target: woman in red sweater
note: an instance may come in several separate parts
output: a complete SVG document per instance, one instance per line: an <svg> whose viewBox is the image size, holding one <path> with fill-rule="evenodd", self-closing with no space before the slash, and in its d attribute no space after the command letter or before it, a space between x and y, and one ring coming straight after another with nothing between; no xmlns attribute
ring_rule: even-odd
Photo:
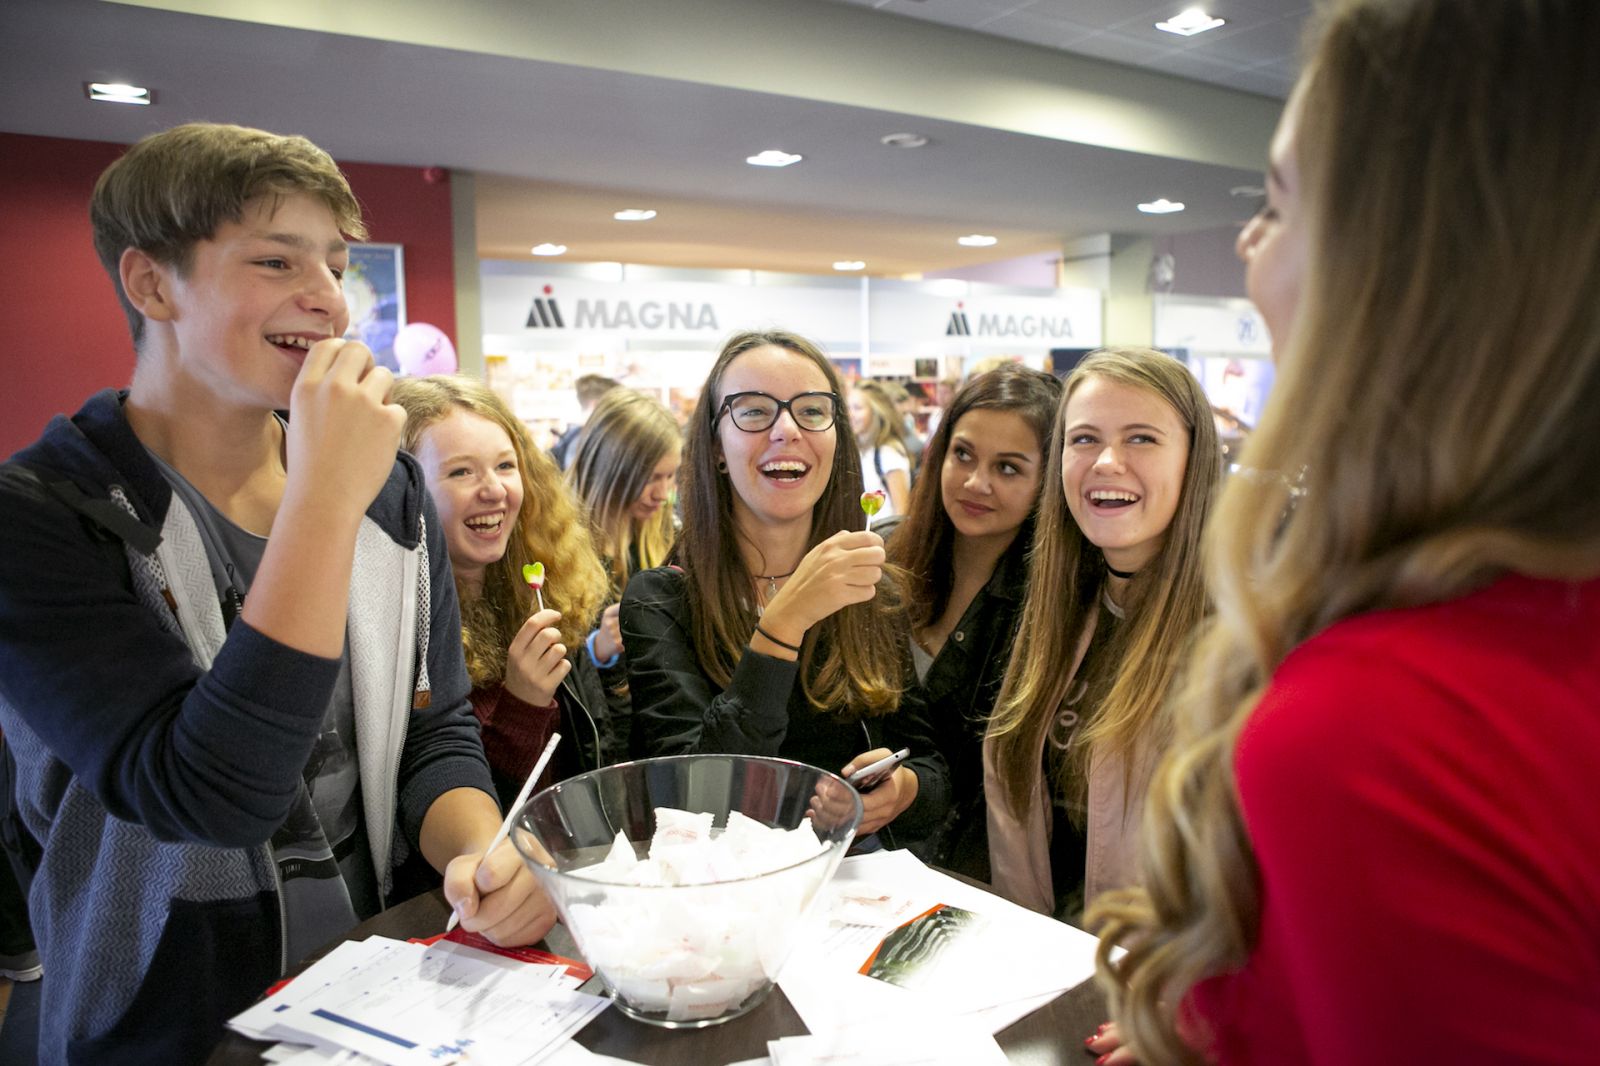
<svg viewBox="0 0 1600 1066"><path fill-rule="evenodd" d="M1339 4L1321 34L1272 146L1267 205L1239 237L1251 294L1268 320L1280 366L1274 395L1216 512L1208 560L1217 613L1198 649L1176 712L1180 739L1147 798L1142 889L1099 908L1105 940L1131 949L1119 962L1101 961L1121 1035L1090 1041L1104 1061L1260 1063L1593 1063L1600 1041L1600 559L1600 151L1599 5L1592 0L1362 0Z"/></svg>

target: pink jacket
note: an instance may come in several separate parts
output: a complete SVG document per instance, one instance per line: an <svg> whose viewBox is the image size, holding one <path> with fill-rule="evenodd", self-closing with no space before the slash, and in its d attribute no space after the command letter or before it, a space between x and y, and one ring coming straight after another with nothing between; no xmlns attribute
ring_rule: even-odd
<svg viewBox="0 0 1600 1066"><path fill-rule="evenodd" d="M1036 799L1020 819L1008 809L997 769L992 735L982 742L992 888L1003 897L1046 915L1054 913L1055 895L1049 859L1050 800L1043 772L1043 735L1036 757L1028 763L1034 776L1030 789ZM1132 776L1132 793L1124 787L1126 759L1102 756L1091 765L1087 799L1087 847L1084 901L1091 901L1102 892L1137 883L1137 846L1144 796L1155 758L1141 759ZM1093 615L1077 644L1069 677L1076 674L1093 635Z"/></svg>

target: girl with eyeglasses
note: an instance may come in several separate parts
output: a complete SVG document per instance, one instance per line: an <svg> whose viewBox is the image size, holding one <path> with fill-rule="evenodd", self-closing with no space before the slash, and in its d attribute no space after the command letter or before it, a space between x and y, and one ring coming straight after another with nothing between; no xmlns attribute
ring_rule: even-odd
<svg viewBox="0 0 1600 1066"><path fill-rule="evenodd" d="M840 382L831 364L812 343L791 333L739 333L725 345L711 369L688 429L681 480L683 523L670 566L641 571L629 582L620 611L635 718L635 751L646 756L704 752L782 756L846 774L904 746L913 753L885 782L864 795L863 837L895 820L919 834L941 817L947 800L947 773L919 704L902 700L905 620L899 577L886 567L882 538L864 529L856 446L843 417Z"/></svg>

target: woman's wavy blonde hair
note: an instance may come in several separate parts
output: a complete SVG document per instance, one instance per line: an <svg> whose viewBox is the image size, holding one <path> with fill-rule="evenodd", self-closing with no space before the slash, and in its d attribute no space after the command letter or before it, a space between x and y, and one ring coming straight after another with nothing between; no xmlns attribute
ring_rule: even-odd
<svg viewBox="0 0 1600 1066"><path fill-rule="evenodd" d="M759 347L774 346L812 362L824 376L829 392L842 397L842 385L834 366L812 342L790 332L773 330L737 333L726 342L707 377L688 428L682 472L683 526L672 558L683 566L693 621L690 635L701 667L716 684L726 687L756 625L753 576L739 548L740 534L733 510L733 490L724 469L715 423L720 408L723 376L734 359ZM811 705L821 711L873 715L889 713L898 707L902 685L901 650L908 635L899 569L887 566L874 600L841 608L806 632L800 655L800 682ZM858 505L862 482L859 455L841 403L833 428L836 445L828 483L814 508L808 549L841 530L863 530L866 518Z"/></svg>
<svg viewBox="0 0 1600 1066"><path fill-rule="evenodd" d="M441 375L418 378L402 378L395 381L391 400L407 411L401 446L415 454L427 430L459 409L483 418L504 429L512 444L523 486L523 500L503 557L486 568L482 598L461 604L464 655L475 688L502 681L510 641L535 608L532 594L522 577L522 565L536 561L544 562L549 580L543 589L545 605L562 613L558 628L567 647L578 648L598 619L607 587L606 577L580 507L553 461L531 444L526 428L498 395L480 381L462 376Z"/></svg>
<svg viewBox="0 0 1600 1066"><path fill-rule="evenodd" d="M988 801L1005 804L1020 816L1037 800L1029 785L1037 780L1043 740L1062 708L1071 680L1065 664L1072 664L1083 629L1096 611L1107 571L1103 555L1084 536L1071 516L1062 483L1067 411L1072 396L1087 380L1102 379L1153 393L1170 406L1188 431L1188 456L1176 510L1157 555L1129 582L1123 604L1129 621L1117 638L1109 658L1120 664L1105 698L1073 744L1079 784L1091 763L1104 756L1122 756L1129 773L1143 752L1161 749L1171 736L1164 704L1207 606L1200 567L1200 543L1220 477L1221 453L1210 406L1198 382L1181 362L1155 349L1124 347L1091 352L1068 377L1051 431L1019 634L989 728L1003 790Z"/></svg>
<svg viewBox="0 0 1600 1066"><path fill-rule="evenodd" d="M861 449L891 447L905 454L909 454L902 438L900 416L888 391L881 383L869 380L857 380L850 385L851 390L859 394L873 414L873 423L863 439L858 437L857 444Z"/></svg>
<svg viewBox="0 0 1600 1066"><path fill-rule="evenodd" d="M1177 740L1149 793L1142 839L1144 889L1109 895L1090 915L1103 923L1099 972L1138 1059L1153 1063L1202 1061L1179 1033L1177 1015L1195 983L1243 965L1258 933L1261 900L1255 861L1236 800L1233 760L1236 739L1276 668L1294 647L1341 619L1364 612L1447 600L1509 572L1573 580L1600 573L1600 429L1600 213L1592 208L1600 176L1600 81L1592 73L1600 7L1591 0L1345 0L1326 19L1291 105L1298 123L1299 207L1310 249L1294 329L1283 344L1275 394L1241 458L1248 475L1231 478L1207 537L1206 560L1217 613L1197 650L1175 710ZM1119 942L1130 950L1114 965L1108 953Z"/></svg>
<svg viewBox="0 0 1600 1066"><path fill-rule="evenodd" d="M637 545L638 568L645 569L664 564L676 536L676 516L670 504L659 509L653 517L642 522L632 516L631 509L639 499L659 462L682 449L682 435L670 412L655 399L636 390L616 386L600 397L577 441L567 477L588 512L597 541L609 559L613 601L619 598L628 581L630 556Z"/></svg>

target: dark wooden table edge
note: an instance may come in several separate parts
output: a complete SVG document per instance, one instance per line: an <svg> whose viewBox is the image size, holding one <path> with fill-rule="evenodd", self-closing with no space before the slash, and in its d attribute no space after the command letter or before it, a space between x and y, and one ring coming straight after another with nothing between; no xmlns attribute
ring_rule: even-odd
<svg viewBox="0 0 1600 1066"><path fill-rule="evenodd" d="M652 1066L716 1066L767 1056L767 1041L809 1032L780 988L775 988L765 1001L746 1016L702 1030L666 1030L633 1020L614 1009L604 1011L577 1034L576 1041L595 1053ZM1065 1063L1089 1062L1082 1041L1107 1017L1104 997L1091 978L998 1033L996 1039L1010 1061L1025 1066L1061 1066ZM375 934L401 939L442 933L450 912L439 889L390 908L304 961L293 973L299 973L344 940L360 940ZM254 1041L229 1031L208 1059L208 1066L259 1066L268 1043ZM563 927L558 925L544 946L560 954L576 955L575 947Z"/></svg>

